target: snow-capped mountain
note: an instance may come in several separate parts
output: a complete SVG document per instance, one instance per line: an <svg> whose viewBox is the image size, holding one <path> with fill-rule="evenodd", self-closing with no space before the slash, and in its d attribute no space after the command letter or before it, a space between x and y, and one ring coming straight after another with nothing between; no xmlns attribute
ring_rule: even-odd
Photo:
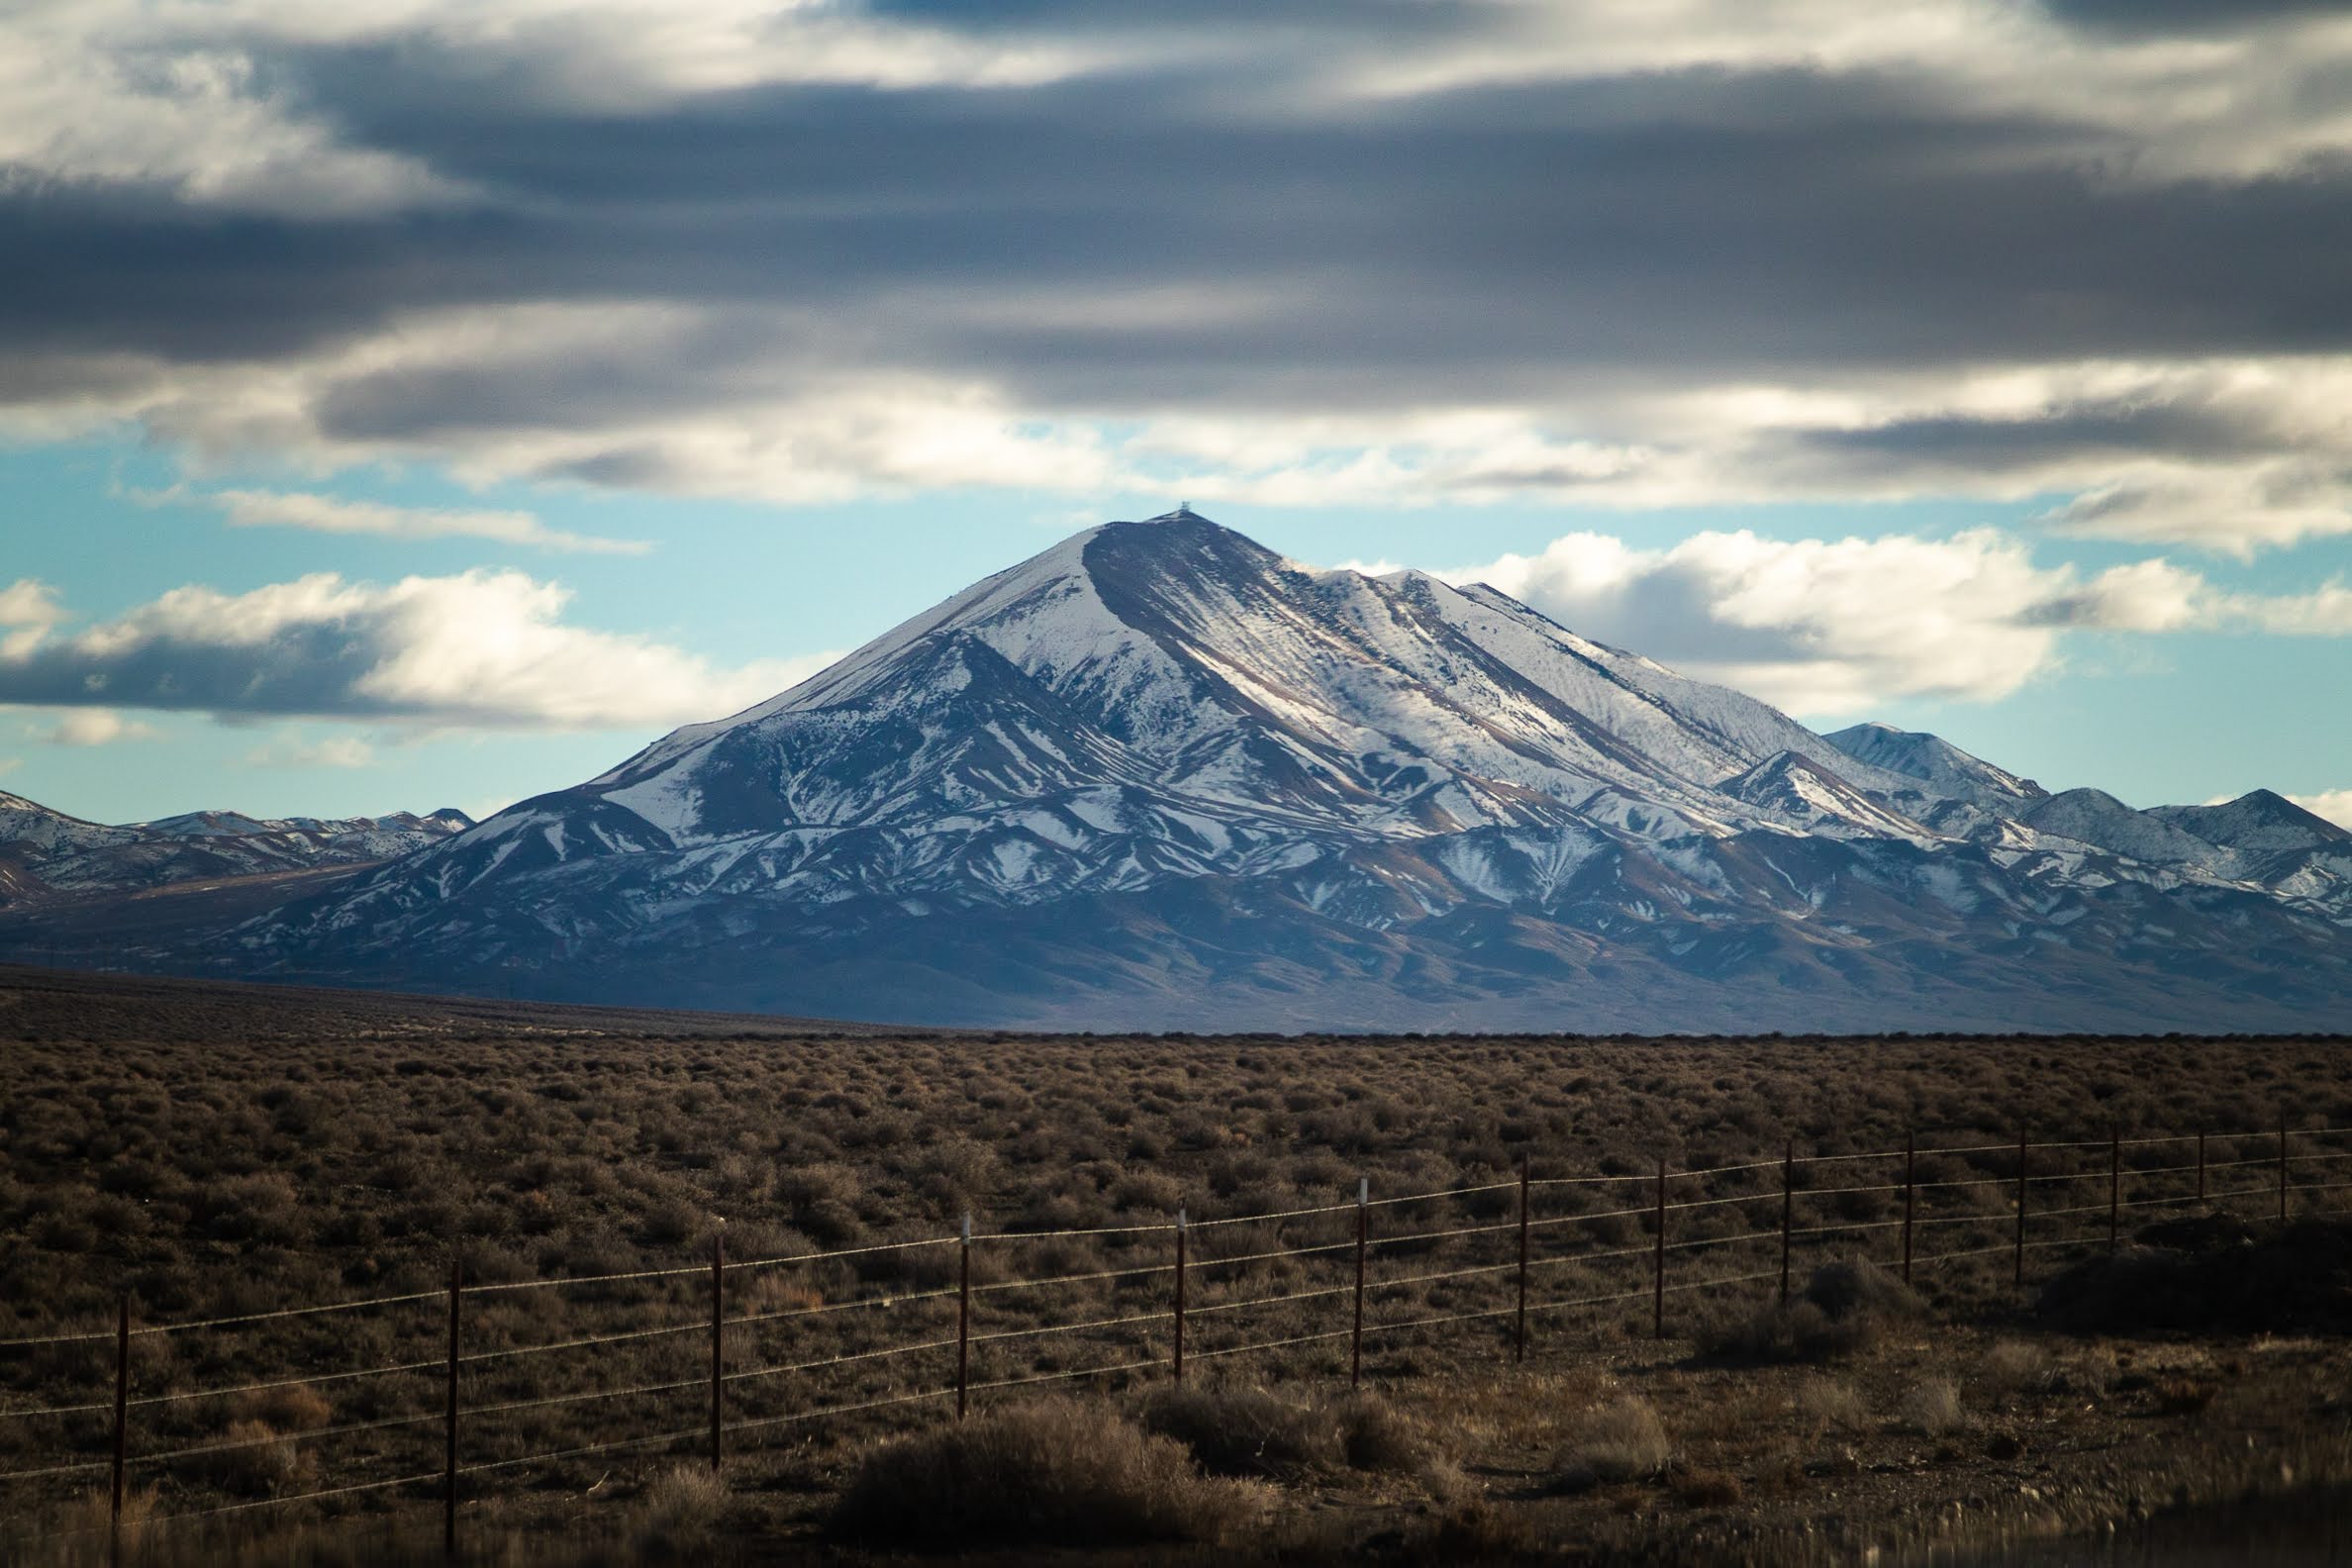
<svg viewBox="0 0 2352 1568"><path fill-rule="evenodd" d="M122 827L83 822L24 798L0 792L0 903L33 900L49 894L136 891L191 881L390 860L470 828L466 815L447 809L423 817L403 812L386 818L258 820L229 812L204 812Z"/></svg>
<svg viewBox="0 0 2352 1568"><path fill-rule="evenodd" d="M1763 703L1578 636L1487 586L1304 568L1187 510L1081 534L907 622L796 688L731 719L680 729L603 774L234 925L152 948L149 961L227 972L938 1022L1135 1028L1894 1029L2286 1027L2331 1016L2352 991L2352 862L2342 838L2298 843L2261 801L2223 819L2149 815L2089 791L2057 796L1933 737L1865 725L1825 738Z"/></svg>

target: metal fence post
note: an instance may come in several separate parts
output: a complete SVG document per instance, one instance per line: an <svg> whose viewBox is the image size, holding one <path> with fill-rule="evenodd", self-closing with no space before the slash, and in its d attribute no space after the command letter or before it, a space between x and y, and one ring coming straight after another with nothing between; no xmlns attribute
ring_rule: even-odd
<svg viewBox="0 0 2352 1568"><path fill-rule="evenodd" d="M447 1346L444 1440L443 1555L453 1562L457 1554L456 1516L458 1461L458 1409L460 1349L460 1304L462 1280L461 1261L453 1254L451 1259L447 1303Z"/></svg>
<svg viewBox="0 0 2352 1568"><path fill-rule="evenodd" d="M1351 1343L1351 1388L1360 1387L1368 1231L1368 1177L1360 1177L1356 1215L1355 1274Z"/></svg>
<svg viewBox="0 0 2352 1568"><path fill-rule="evenodd" d="M2282 1225L2287 1222L2289 1210L2288 1185L2288 1144L2289 1132L2287 1119L2283 1116L2280 1123L2278 1161L2278 1218Z"/></svg>
<svg viewBox="0 0 2352 1568"><path fill-rule="evenodd" d="M1187 1242L1188 1228L1186 1211L1180 1208L1176 1220L1176 1249L1175 1270L1173 1378L1178 1385L1183 1383L1186 1311Z"/></svg>
<svg viewBox="0 0 2352 1568"><path fill-rule="evenodd" d="M1527 1342L1526 1313L1529 1264L1530 1194L1529 1161L1522 1155L1519 1172L1519 1219L1518 1242L1517 1299L1515 1342L1515 1361L1524 1363Z"/></svg>
<svg viewBox="0 0 2352 1568"><path fill-rule="evenodd" d="M1915 1182L1915 1132L1907 1129L1906 1166L1904 1193L1902 1278L1907 1285L1911 1282L1912 1275Z"/></svg>
<svg viewBox="0 0 2352 1568"><path fill-rule="evenodd" d="M970 1276L972 1217L968 1211L963 1215L959 1260L956 1400L956 1418L960 1421L966 1416L968 1395Z"/></svg>
<svg viewBox="0 0 2352 1568"><path fill-rule="evenodd" d="M724 1230L715 1227L713 1238L711 1284L711 1369L710 1462L714 1473L720 1471L723 1461L724 1268Z"/></svg>
<svg viewBox="0 0 2352 1568"><path fill-rule="evenodd" d="M2013 1259L2013 1284L2021 1288L2023 1276L2023 1258L2027 1202L2027 1163L2028 1147L2026 1134L2021 1131L2018 1144L2017 1184L2015 1206L2015 1229Z"/></svg>
<svg viewBox="0 0 2352 1568"><path fill-rule="evenodd" d="M116 1344L116 1373L113 1420L110 1531L110 1554L119 1561L121 1545L120 1535L125 1497L125 1474L127 1459L127 1422L129 1368L130 1301L126 1291L119 1294Z"/></svg>
<svg viewBox="0 0 2352 1568"><path fill-rule="evenodd" d="M1653 1271L1653 1337L1663 1338L1664 1270L1667 1213L1667 1181L1665 1156L1660 1155L1657 1162Z"/></svg>
<svg viewBox="0 0 2352 1568"><path fill-rule="evenodd" d="M2110 1129L2110 1182L2107 1250L2111 1257L2118 1248L2119 1218L2119 1130Z"/></svg>
<svg viewBox="0 0 2352 1568"><path fill-rule="evenodd" d="M1779 1286L1780 1303L1784 1307L1788 1304L1791 1288L1791 1256L1793 1232L1793 1197L1794 1147L1792 1139L1785 1146L1783 1173L1784 1180Z"/></svg>
<svg viewBox="0 0 2352 1568"><path fill-rule="evenodd" d="M2196 1161L2197 1183L2197 1199L2201 1206L2206 1202L2206 1134L2202 1131L2197 1134L2197 1157Z"/></svg>

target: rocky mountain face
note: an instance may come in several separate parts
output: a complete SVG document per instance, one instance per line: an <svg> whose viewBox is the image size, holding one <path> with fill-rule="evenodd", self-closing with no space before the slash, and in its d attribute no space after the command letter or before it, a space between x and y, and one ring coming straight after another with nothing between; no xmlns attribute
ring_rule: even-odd
<svg viewBox="0 0 2352 1568"><path fill-rule="evenodd" d="M144 962L243 975L928 1022L1104 1028L1643 1029L2248 1029L2327 1027L2352 991L2352 836L2261 792L2229 806L2138 813L2093 790L2056 795L1931 736L1865 725L1823 737L1760 702L1578 636L1487 586L1304 568L1189 511L1095 529L978 584L756 709L676 732L605 773L256 916L149 941Z"/></svg>
<svg viewBox="0 0 2352 1568"><path fill-rule="evenodd" d="M426 817L403 813L386 818L258 820L228 812L204 812L129 826L107 826L81 821L20 797L0 792L0 905L30 903L57 895L128 893L194 881L388 861L460 833L473 824L464 814L447 809Z"/></svg>

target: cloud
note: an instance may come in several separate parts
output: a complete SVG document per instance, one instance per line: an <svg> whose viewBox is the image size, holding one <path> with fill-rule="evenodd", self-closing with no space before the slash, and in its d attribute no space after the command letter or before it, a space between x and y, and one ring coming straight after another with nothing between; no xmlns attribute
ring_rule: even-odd
<svg viewBox="0 0 2352 1568"><path fill-rule="evenodd" d="M270 768L323 768L354 769L372 766L376 756L373 746L362 737L345 735L326 737L313 741L289 734L250 751L244 758L247 766Z"/></svg>
<svg viewBox="0 0 2352 1568"><path fill-rule="evenodd" d="M477 571L375 585L322 573L234 595L199 586L176 589L116 619L0 658L0 703L80 706L99 698L114 706L233 717L287 716L397 720L432 726L564 729L640 728L720 717L784 689L838 655L760 661L727 669L660 641L567 625L561 617L570 596L562 587L511 571Z"/></svg>
<svg viewBox="0 0 2352 1568"><path fill-rule="evenodd" d="M370 7L43 0L1 19L0 425L41 436L125 426L208 459L259 455L319 466L425 459L466 474L786 501L978 487L1082 495L1140 488L1276 504L1415 505L1532 498L1627 507L1964 495L2035 502L2053 528L2242 554L2352 530L2352 307L2334 259L2352 248L2352 27L2319 5L2156 5L1888 0L1562 0L1562 4L1075 3L406 0Z"/></svg>
<svg viewBox="0 0 2352 1568"><path fill-rule="evenodd" d="M2348 828L2352 828L2352 788L2307 795L2293 795L2288 798L2312 813Z"/></svg>
<svg viewBox="0 0 2352 1568"><path fill-rule="evenodd" d="M154 738L159 732L143 722L127 720L117 712L104 708L75 708L64 711L55 727L46 732L28 731L47 743L78 747L99 747L123 741Z"/></svg>
<svg viewBox="0 0 2352 1568"><path fill-rule="evenodd" d="M219 508L234 527L288 527L336 535L368 535L410 539L468 538L559 551L641 554L651 547L643 541L605 539L550 529L531 513L520 511L415 508L346 500L311 493L235 489L193 493L180 488L170 496Z"/></svg>
<svg viewBox="0 0 2352 1568"><path fill-rule="evenodd" d="M21 579L0 590L0 658L14 657L32 647L66 617L54 589L34 579Z"/></svg>
<svg viewBox="0 0 2352 1568"><path fill-rule="evenodd" d="M2058 668L2068 632L2161 634L2197 630L2303 630L2315 635L2352 634L2352 589L2275 598L2224 592L2199 574L2157 557L2086 575L2070 565L2037 565L2027 543L1995 530L1974 530L1943 539L1899 536L1774 541L1745 531L1701 533L1665 550L1643 550L1611 536L1583 532L1560 537L1537 555L1514 554L1442 574L1455 582L1486 581L1581 634L1629 647L1697 675L1754 693L1800 715L1846 715L1905 697L1994 701Z"/></svg>
<svg viewBox="0 0 2352 1568"><path fill-rule="evenodd" d="M14 757L0 758L0 777L4 777L18 770L22 765L22 759Z"/></svg>

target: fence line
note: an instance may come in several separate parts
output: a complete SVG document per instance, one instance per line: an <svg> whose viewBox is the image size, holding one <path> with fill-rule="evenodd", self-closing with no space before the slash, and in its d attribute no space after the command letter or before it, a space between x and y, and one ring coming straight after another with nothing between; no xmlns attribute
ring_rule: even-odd
<svg viewBox="0 0 2352 1568"><path fill-rule="evenodd" d="M1196 1362L1348 1339L1351 1380L1361 1377L1365 1337L1515 1318L1511 1354L1524 1356L1528 1316L1649 1301L1653 1333L1666 1334L1666 1298L1778 1280L1781 1300L1789 1296L1793 1246L1901 1228L1903 1278L1918 1267L2013 1253L2020 1284L2026 1251L2115 1249L2122 1210L2275 1197L2282 1221L2293 1198L2351 1188L2352 1181L2294 1182L2290 1166L2352 1158L2352 1148L2293 1147L2297 1129L1971 1145L1779 1157L1690 1170L1534 1178L1524 1162L1516 1178L1372 1198L1366 1181L1349 1202L1169 1223L974 1233L968 1216L959 1233L759 1259L727 1260L716 1245L707 1264L468 1284L453 1270L447 1288L134 1325L126 1296L114 1329L0 1338L0 1352L115 1341L113 1399L0 1410L0 1422L111 1413L111 1453L0 1472L0 1484L112 1471L112 1528L121 1528L124 1471L260 1448L441 1423L446 1457L440 1472L333 1486L149 1519L147 1527L441 1482L445 1525L453 1543L459 1477L708 1437L710 1463L720 1465L729 1436L953 1397L960 1417L972 1394L1171 1369L1183 1381L1186 1320L1351 1297L1347 1325L1191 1350ZM130 1340L419 1303L446 1304L449 1350L439 1358L130 1396ZM134 1411L418 1372L445 1375L446 1408L130 1454L126 1444ZM461 1346L461 1301L569 1287L700 1278L712 1281L708 1319L471 1351ZM459 1373L541 1354L703 1333L710 1337L709 1376L469 1404L459 1401ZM459 1431L468 1421L707 1389L711 1419L698 1427L460 1464ZM957 1284L729 1316L720 1282L731 1273L957 1246ZM724 1366L727 1330L950 1299L958 1300L955 1333L731 1371ZM953 1349L954 1384L774 1414L730 1414L727 1394L747 1384ZM1104 1236L1169 1237L1175 1251L1168 1261L972 1283L972 1248ZM1172 1275L1172 1307L974 1331L974 1299L1159 1278ZM971 1350L1070 1334L1115 1333L1144 1354L1132 1359L973 1380ZM1228 1301L1187 1302L1187 1275L1258 1263L1321 1260L1353 1252L1351 1280ZM1350 1215L1354 1236L1212 1257L1186 1254L1187 1233ZM1373 1235L1372 1211L1514 1191L1519 1194L1511 1219ZM1527 1292L1534 1269L1618 1264L1647 1255L1652 1261L1645 1287L1533 1301ZM1369 1257L1384 1248L1446 1243L1480 1246L1517 1231L1515 1258L1373 1277ZM1442 1286L1437 1298L1516 1275L1516 1301L1499 1307L1425 1300L1421 1316L1368 1321L1367 1297L1417 1287ZM1783 1251L1779 1267L1668 1283L1667 1256L1777 1241ZM1530 1253L1530 1232L1568 1225L1645 1221L1652 1233L1642 1244ZM1631 1184L1651 1200L1633 1207L1533 1216L1532 1192ZM1756 1205L1777 1207L1779 1222L1720 1235L1670 1236L1675 1217ZM1800 1186L1797 1173L1812 1166L1901 1160L1904 1180L1823 1187ZM1917 1156L2013 1155L2013 1171L1970 1178L1915 1179ZM1957 1224L2011 1232L2000 1241L1914 1256L1913 1229ZM2003 1207L1967 1213L1915 1213L1920 1196L1988 1188L2006 1197ZM2121 1149L2195 1142L2196 1162L2124 1170ZM2040 1207L2025 1202L2036 1185L2104 1184L2105 1201ZM2033 1152L2106 1150L2107 1160L2078 1172L2030 1170ZM2275 1170L2276 1181L2217 1192L2207 1189L2209 1172L2252 1167ZM2027 1226L2107 1215L2106 1235L2027 1235ZM1688 1196L1692 1183L1745 1174L1758 1184L1753 1192ZM1838 1222L1796 1225L1798 1204L1850 1206ZM2195 1173L2197 1193L2150 1197L2147 1181ZM1154 1332L1172 1325L1174 1355L1158 1355L1124 1331ZM1854 1204L1885 1205L1900 1193L1901 1218L1877 1218ZM2207 1159L2207 1138L2225 1137L2231 1159ZM2303 1129L2306 1142L2347 1128Z"/></svg>

